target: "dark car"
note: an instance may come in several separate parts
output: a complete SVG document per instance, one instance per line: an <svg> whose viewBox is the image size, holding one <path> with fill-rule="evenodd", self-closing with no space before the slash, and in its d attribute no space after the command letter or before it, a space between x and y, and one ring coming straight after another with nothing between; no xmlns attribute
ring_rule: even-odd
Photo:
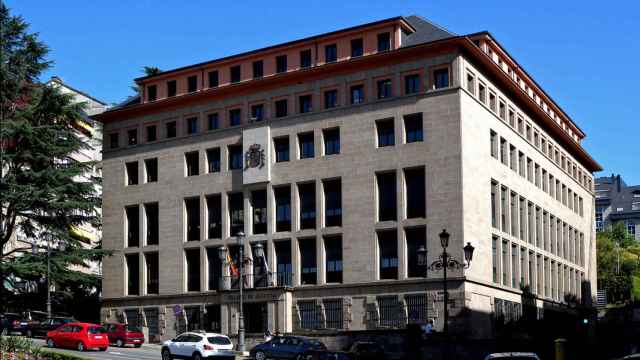
<svg viewBox="0 0 640 360"><path fill-rule="evenodd" d="M40 323L46 321L48 315L46 312L29 310L22 313L22 317L19 322L19 326L14 330L17 332L28 337L32 337L34 328L39 326Z"/></svg>
<svg viewBox="0 0 640 360"><path fill-rule="evenodd" d="M27 326L25 333L27 337L45 337L49 331L55 330L61 326L71 322L75 322L75 319L68 317L53 317L43 321L33 322Z"/></svg>
<svg viewBox="0 0 640 360"><path fill-rule="evenodd" d="M19 332L18 328L20 327L20 321L22 317L21 315L14 313L4 313L0 315L0 334L5 334L10 335L13 333Z"/></svg>
<svg viewBox="0 0 640 360"><path fill-rule="evenodd" d="M378 343L372 342L354 342L351 346L348 351L349 358L353 360L382 360L385 358L384 354L384 350Z"/></svg>
<svg viewBox="0 0 640 360"><path fill-rule="evenodd" d="M299 360L312 358L314 354L320 353L326 351L326 346L321 342L314 339L296 336L278 336L264 343L257 345L250 351L250 355L257 360L264 360L268 358L283 359L294 359Z"/></svg>
<svg viewBox="0 0 640 360"><path fill-rule="evenodd" d="M136 347L141 347L144 342L144 335L140 329L131 325L127 324L119 323L114 323L110 324L103 324L103 327L108 337L110 343L115 344L119 347L123 347L129 344L133 345Z"/></svg>

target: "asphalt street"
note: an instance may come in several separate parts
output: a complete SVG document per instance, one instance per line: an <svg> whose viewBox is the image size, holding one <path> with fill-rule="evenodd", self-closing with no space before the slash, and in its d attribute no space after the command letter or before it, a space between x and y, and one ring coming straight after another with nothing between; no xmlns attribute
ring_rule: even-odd
<svg viewBox="0 0 640 360"><path fill-rule="evenodd" d="M95 350L80 352L76 350L54 348L49 350L60 352L69 353L74 355L92 359L109 360L120 360L133 359L150 360L152 359L157 360L161 359L160 346L146 344L139 348L130 347L120 348L111 345L107 351L103 352ZM44 348L47 345L43 339L33 339L34 343Z"/></svg>

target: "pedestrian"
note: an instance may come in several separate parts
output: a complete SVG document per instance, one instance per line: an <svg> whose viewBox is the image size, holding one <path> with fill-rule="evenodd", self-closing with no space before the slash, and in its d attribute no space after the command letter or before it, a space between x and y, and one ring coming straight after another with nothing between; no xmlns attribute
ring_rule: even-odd
<svg viewBox="0 0 640 360"><path fill-rule="evenodd" d="M422 328L424 332L426 335L430 335L433 331L433 321L434 320L430 319L427 324L423 325Z"/></svg>
<svg viewBox="0 0 640 360"><path fill-rule="evenodd" d="M264 341L265 343L271 340L272 338L272 336L269 330L267 330L264 334Z"/></svg>

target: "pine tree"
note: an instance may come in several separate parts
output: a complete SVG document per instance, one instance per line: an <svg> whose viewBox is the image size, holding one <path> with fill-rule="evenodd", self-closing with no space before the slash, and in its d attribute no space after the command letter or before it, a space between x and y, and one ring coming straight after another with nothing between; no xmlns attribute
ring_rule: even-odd
<svg viewBox="0 0 640 360"><path fill-rule="evenodd" d="M0 168L2 172L0 180L0 291L0 306L5 306L8 294L6 284L17 277L35 281L45 276L47 243L59 248L64 243L65 251L55 251L52 260L52 280L60 287L70 286L74 289L97 288L100 280L95 276L68 269L71 264L86 266L88 261L97 259L106 254L99 249L86 249L81 243L89 241L76 234L72 229L83 224L100 225L98 188L101 180L91 175L94 163L77 161L71 155L89 146L83 142L74 129L74 124L81 119L83 104L74 103L71 95L60 93L57 89L38 82L38 77L52 65L46 58L48 49L35 33L28 33L28 24L20 16L13 16L4 4L0 2ZM19 232L30 242L21 242L11 249L6 245Z"/></svg>

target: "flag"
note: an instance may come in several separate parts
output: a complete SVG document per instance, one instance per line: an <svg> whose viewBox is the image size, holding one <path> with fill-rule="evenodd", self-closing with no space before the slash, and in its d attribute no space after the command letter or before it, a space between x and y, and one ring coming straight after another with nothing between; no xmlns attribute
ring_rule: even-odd
<svg viewBox="0 0 640 360"><path fill-rule="evenodd" d="M239 272L237 267L233 261L231 257L229 249L227 247L227 251L226 254L227 258L226 260L229 265L231 275L234 276L239 276Z"/></svg>

